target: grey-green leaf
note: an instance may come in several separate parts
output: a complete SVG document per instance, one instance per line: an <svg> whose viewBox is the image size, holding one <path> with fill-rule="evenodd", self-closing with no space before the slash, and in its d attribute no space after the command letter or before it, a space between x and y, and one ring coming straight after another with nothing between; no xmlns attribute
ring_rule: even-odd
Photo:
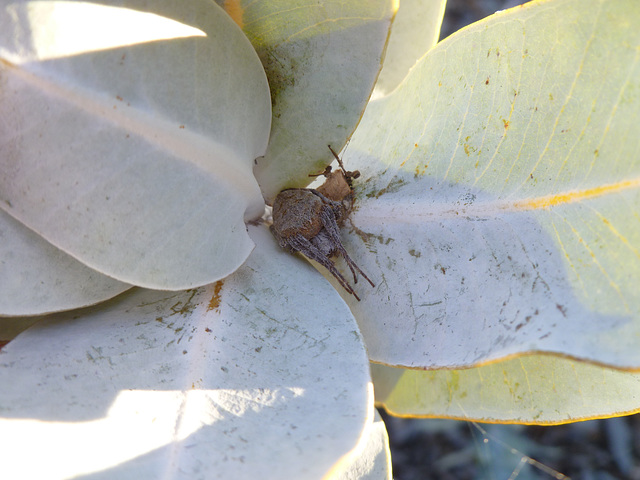
<svg viewBox="0 0 640 480"><path fill-rule="evenodd" d="M273 109L273 126L266 156L258 160L255 173L266 200L270 203L283 188L306 186L311 180L309 175L322 170L333 159L326 145L331 144L337 149L341 148L354 130L363 112L380 69L386 43L394 12L394 2L390 0L362 0L309 2L305 0L252 0L233 2L218 0L241 27L255 48L265 68L271 89Z"/></svg>
<svg viewBox="0 0 640 480"><path fill-rule="evenodd" d="M244 220L261 216L264 204L252 171L255 158L265 153L271 117L268 86L262 66L250 43L228 16L212 2L195 0L186 9L183 2L168 0L153 2L112 2L94 4L75 2L15 2L3 5L0 20L0 161L0 207L67 253L92 268L127 283L161 289L180 289L209 283L230 274L246 259L253 246L245 230Z"/></svg>
<svg viewBox="0 0 640 480"><path fill-rule="evenodd" d="M50 244L0 209L0 316L18 316L35 315L91 305L112 297L128 289L130 285L109 278L87 267Z"/></svg>
<svg viewBox="0 0 640 480"><path fill-rule="evenodd" d="M396 91L370 104L345 154L345 165L362 173L356 184L357 204L347 227L353 227L345 241L348 252L377 284L376 288L359 287L362 303L346 297L361 325L372 361L416 368L461 368L530 352L545 351L635 370L640 364L640 295L637 286L640 281L640 193L640 99L638 85L640 74L640 6L636 1L562 0L530 4L494 15L446 39L424 56Z"/></svg>
<svg viewBox="0 0 640 480"><path fill-rule="evenodd" d="M0 449L3 458L2 473L6 478L70 478L88 474L100 478L171 479L215 478L320 479L358 453L356 449L373 421L373 398L366 352L352 314L333 288L307 263L281 250L265 227L251 228L256 247L245 264L225 280L192 291L164 292L134 289L100 306L72 313L56 314L21 334L0 352Z"/></svg>

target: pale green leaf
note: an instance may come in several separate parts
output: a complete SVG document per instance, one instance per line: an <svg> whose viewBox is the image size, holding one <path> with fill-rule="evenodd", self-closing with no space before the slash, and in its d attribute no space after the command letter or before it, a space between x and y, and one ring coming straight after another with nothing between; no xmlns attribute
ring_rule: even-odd
<svg viewBox="0 0 640 480"><path fill-rule="evenodd" d="M252 228L251 234L257 246L245 264L225 280L192 291L162 292L135 289L100 306L69 314L56 314L20 335L5 347L0 355L0 450L3 454L2 473L7 478L68 478L89 474L97 478L205 478L318 479L352 455L373 415L373 402L367 357L353 317L333 288L309 265L281 250L265 227Z"/></svg>
<svg viewBox="0 0 640 480"><path fill-rule="evenodd" d="M264 204L252 172L254 159L266 150L271 115L267 82L259 60L245 36L220 8L204 0L191 1L188 9L180 1L129 2L125 5L115 0L107 4L58 1L4 3L0 17L0 103L3 121L0 127L0 206L54 245L94 269L125 282L154 288L178 289L210 283L231 273L245 260L253 246L244 228L244 220L261 216Z"/></svg>
<svg viewBox="0 0 640 480"><path fill-rule="evenodd" d="M557 424L589 419L631 414L640 411L638 400L640 393L640 372L626 372L588 363L550 355L528 355L484 366L460 370L442 370L432 371L405 369L372 364L372 377L375 385L376 401L391 413L402 416L439 417L502 423Z"/></svg>
<svg viewBox="0 0 640 480"><path fill-rule="evenodd" d="M265 198L270 203L282 188L306 186L310 181L309 174L321 171L333 160L327 144L339 149L352 133L363 112L379 72L392 18L395 12L393 0L359 1L344 2L332 0L312 3L297 0L219 1L241 27L260 56L268 77L271 90L273 109L273 122L269 146L265 157L258 160L255 173Z"/></svg>
<svg viewBox="0 0 640 480"><path fill-rule="evenodd" d="M91 305L112 297L128 289L131 285L124 284L103 275L85 266L68 255L57 249L0 209L0 316L36 315ZM0 335L0 340L6 340L13 337ZM0 325L6 320L0 319Z"/></svg>
<svg viewBox="0 0 640 480"><path fill-rule="evenodd" d="M459 368L532 351L553 352L625 368L640 367L640 249L640 28L640 4L634 1L562 0L530 4L497 14L448 38L429 52L394 93L370 104L345 154L345 166L363 173L356 183L357 202L345 248L378 286L357 285L362 303L345 296L359 322L372 361L391 365Z"/></svg>
<svg viewBox="0 0 640 480"><path fill-rule="evenodd" d="M384 96L397 87L417 61L421 57L436 44L440 35L440 30L447 0L401 0L398 11L394 19L384 59L383 67L376 83L372 98L378 98Z"/></svg>

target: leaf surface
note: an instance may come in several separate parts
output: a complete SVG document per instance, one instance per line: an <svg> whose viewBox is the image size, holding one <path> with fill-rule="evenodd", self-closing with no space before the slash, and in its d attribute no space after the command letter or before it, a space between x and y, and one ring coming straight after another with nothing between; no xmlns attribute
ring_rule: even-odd
<svg viewBox="0 0 640 480"><path fill-rule="evenodd" d="M23 316L19 317L5 317L0 320L0 349L22 332L30 327L43 318L40 316Z"/></svg>
<svg viewBox="0 0 640 480"><path fill-rule="evenodd" d="M59 1L45 2L20 1L3 5L0 25L0 107L4 115L0 131L0 207L64 251L94 269L125 282L150 288L179 289L210 283L231 273L245 260L252 248L243 220L261 216L264 204L252 172L254 159L266 151L271 117L268 87L260 62L245 36L220 8L206 1L198 0L185 9L183 3L166 0L151 3L136 1L95 4Z"/></svg>
<svg viewBox="0 0 640 480"><path fill-rule="evenodd" d="M383 67L376 83L372 98L382 97L389 93L398 86L417 61L421 57L438 42L446 4L446 0L401 0L397 14L394 19L384 59Z"/></svg>
<svg viewBox="0 0 640 480"><path fill-rule="evenodd" d="M10 478L67 478L86 474L102 478L320 478L351 455L373 418L373 402L367 357L353 317L333 288L309 265L281 250L265 228L250 228L257 247L242 268L224 280L199 289L180 292L163 292L134 289L107 303L71 314L56 314L21 334L0 352L0 449L3 453L3 474Z"/></svg>
<svg viewBox="0 0 640 480"><path fill-rule="evenodd" d="M614 2L562 0L536 3L499 13L452 36L430 51L391 95L370 104L343 158L346 167L363 173L356 186L358 201L345 245L353 258L376 283L377 288L358 287L362 302L347 298L363 332L371 359L384 364L428 368L461 368L531 351L552 352L630 369L640 368L640 292L637 287L640 282L640 126L640 5L630 1Z"/></svg>
<svg viewBox="0 0 640 480"><path fill-rule="evenodd" d="M375 411L374 421L367 425L366 429L361 439L361 443L354 452L355 459L348 463L344 469L330 477L337 480L392 480L392 468L388 434L384 422L376 409Z"/></svg>
<svg viewBox="0 0 640 480"><path fill-rule="evenodd" d="M85 266L49 243L4 212L0 209L0 316L15 316L36 315L91 305L115 296L131 287L130 286L107 277Z"/></svg>
<svg viewBox="0 0 640 480"><path fill-rule="evenodd" d="M241 27L255 48L264 66L270 84L273 108L273 122L268 150L264 158L259 160L254 173L269 204L282 189L290 187L303 187L310 183L309 174L322 171L333 159L327 147L328 143L339 150L353 132L364 110L379 72L394 11L394 2L390 0L362 1L327 1L311 3L304 1L279 0L275 1L218 1Z"/></svg>
<svg viewBox="0 0 640 480"><path fill-rule="evenodd" d="M558 424L590 419L626 415L640 411L637 400L640 393L640 374L636 372L627 372L551 355L527 355L484 366L460 370L444 370L430 371L396 368L372 363L372 375L378 404L396 415L418 417L440 417L488 422L530 424Z"/></svg>

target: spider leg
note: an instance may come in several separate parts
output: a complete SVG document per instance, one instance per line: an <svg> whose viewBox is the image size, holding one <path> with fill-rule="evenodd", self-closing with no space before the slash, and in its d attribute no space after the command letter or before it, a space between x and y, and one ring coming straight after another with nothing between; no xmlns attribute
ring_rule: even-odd
<svg viewBox="0 0 640 480"><path fill-rule="evenodd" d="M329 144L328 147L336 160L337 160L342 171L346 173L346 171L342 162L342 161L337 154Z"/></svg>
<svg viewBox="0 0 640 480"><path fill-rule="evenodd" d="M346 208L342 202L336 201L331 199L314 189L309 189L310 191L321 199L325 205L329 207L333 212L334 219L336 226L336 230L337 232L338 219L339 215L341 219L343 213L346 212Z"/></svg>
<svg viewBox="0 0 640 480"><path fill-rule="evenodd" d="M327 177L331 174L332 169L331 165L328 165L323 172L318 173L314 174L310 174L307 176L312 177L324 176Z"/></svg>
<svg viewBox="0 0 640 480"><path fill-rule="evenodd" d="M340 233L338 229L336 218L332 206L323 206L320 213L323 226L329 235L333 243L348 265L354 277L354 283L357 283L357 276L355 270L356 270L369 282L372 287L375 287L375 285L350 257L346 251L341 241Z"/></svg>
<svg viewBox="0 0 640 480"><path fill-rule="evenodd" d="M342 275L336 268L332 261L326 256L314 245L306 238L300 234L296 234L288 239L289 245L309 258L319 263L327 269L338 281L343 288L350 294L351 294L359 301L361 301L353 289Z"/></svg>

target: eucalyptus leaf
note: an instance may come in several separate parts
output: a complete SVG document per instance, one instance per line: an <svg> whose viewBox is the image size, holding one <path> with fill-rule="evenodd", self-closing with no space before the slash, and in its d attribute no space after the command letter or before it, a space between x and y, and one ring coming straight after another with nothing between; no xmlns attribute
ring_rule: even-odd
<svg viewBox="0 0 640 480"><path fill-rule="evenodd" d="M52 316L18 336L0 352L0 450L3 454L2 473L8 478L67 478L85 474L94 478L264 478L320 478L355 455L373 419L373 401L367 356L353 317L333 288L307 263L281 250L265 227L251 227L251 234L257 246L243 267L224 280L198 289L179 292L164 292L135 289L98 307Z"/></svg>
<svg viewBox="0 0 640 480"><path fill-rule="evenodd" d="M395 415L419 417L439 417L502 423L537 424L558 424L591 419L627 415L639 412L638 399L640 392L640 372L627 372L553 355L527 355L487 365L461 370L440 370L432 371L398 368L372 364L372 376L375 384L376 402Z"/></svg>
<svg viewBox="0 0 640 480"><path fill-rule="evenodd" d="M266 151L271 117L268 86L262 66L248 40L222 10L209 1L195 0L186 9L183 2L170 0L152 2L115 0L98 4L65 1L4 3L0 20L0 104L4 119L0 128L0 207L50 242L93 269L127 283L159 289L181 289L210 283L232 273L246 258L253 247L243 222L263 215L263 201L252 172L254 159Z"/></svg>
<svg viewBox="0 0 640 480"><path fill-rule="evenodd" d="M390 0L327 1L312 3L299 0L250 0L235 2L218 1L242 28L259 55L269 79L273 108L273 122L268 150L264 158L259 159L255 172L266 200L269 204L282 189L290 187L304 187L312 181L309 175L323 170L333 159L327 147L328 143L339 150L353 132L364 110L379 72L396 3Z"/></svg>
<svg viewBox="0 0 640 480"><path fill-rule="evenodd" d="M640 368L640 350L636 347L640 331L640 223L636 220L640 212L640 99L638 95L640 30L640 4L632 1L563 0L533 3L494 15L452 36L431 50L392 94L370 104L343 158L346 168L361 170L355 192L358 198L345 248L378 287L357 289L362 303L345 296L358 320L372 361L391 365L433 368L459 368L533 351L552 352L629 369Z"/></svg>
<svg viewBox="0 0 640 480"><path fill-rule="evenodd" d="M87 267L53 246L0 209L0 316L15 316L36 315L91 305L112 297L130 288L130 286L107 277ZM0 325L5 321L0 318Z"/></svg>
<svg viewBox="0 0 640 480"><path fill-rule="evenodd" d="M430 49L435 46L439 38L441 26L447 0L401 0L397 14L394 19L385 55L382 69L376 83L372 98L378 98L386 95L398 86L418 60Z"/></svg>

